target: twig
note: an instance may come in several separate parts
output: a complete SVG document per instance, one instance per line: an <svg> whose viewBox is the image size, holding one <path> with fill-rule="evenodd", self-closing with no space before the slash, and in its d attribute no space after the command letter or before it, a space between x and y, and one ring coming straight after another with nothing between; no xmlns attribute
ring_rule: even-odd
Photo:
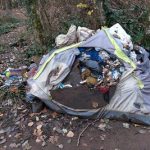
<svg viewBox="0 0 150 150"><path fill-rule="evenodd" d="M92 126L92 123L89 123L82 131L79 135L78 137L77 146L79 146L81 137L82 135L91 124Z"/></svg>
<svg viewBox="0 0 150 150"><path fill-rule="evenodd" d="M101 113L98 119L97 119L93 122L89 123L81 132L78 137L77 144L77 146L79 146L81 137L83 134L88 128L89 127L92 125L93 125L103 117L103 113L105 110L105 108L104 108Z"/></svg>

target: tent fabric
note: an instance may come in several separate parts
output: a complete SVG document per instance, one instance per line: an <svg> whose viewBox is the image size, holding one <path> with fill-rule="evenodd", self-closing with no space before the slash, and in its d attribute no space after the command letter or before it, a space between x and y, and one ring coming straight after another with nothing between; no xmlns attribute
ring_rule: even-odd
<svg viewBox="0 0 150 150"><path fill-rule="evenodd" d="M132 69L131 71L128 71L123 74L121 79L117 86L117 88L115 94L112 98L110 103L107 108L107 109L112 110L118 111L129 112L139 111L143 104L143 97L141 92L137 85L137 81L134 77L132 73ZM136 107L137 106L139 107Z"/></svg>
<svg viewBox="0 0 150 150"><path fill-rule="evenodd" d="M144 97L143 110L142 108L143 113L150 113L150 64L148 51L147 53L146 50L141 47L140 50L140 52L141 50L144 56L143 63L139 64L137 64L136 74L139 79L140 77L140 79L143 83L144 84L144 88L141 90L142 94L143 99Z"/></svg>
<svg viewBox="0 0 150 150"><path fill-rule="evenodd" d="M40 98L41 99L49 99L50 93L49 91L55 88L59 83L63 81L70 71L71 67L74 62L76 55L79 55L79 51L77 48L74 48L61 52L56 55L51 60L46 66L46 67L40 75L36 80L34 79L30 79L29 78L28 83L31 88L30 93ZM51 58L51 55L50 56Z"/></svg>
<svg viewBox="0 0 150 150"><path fill-rule="evenodd" d="M81 43L78 43L65 47L55 50L53 53L52 52L50 56L44 63L40 68L39 70L38 68L38 71L34 77L33 79L37 79L41 74L44 70L47 65L51 60L54 56L62 52L72 48L78 47Z"/></svg>
<svg viewBox="0 0 150 150"><path fill-rule="evenodd" d="M77 55L79 55L79 51L77 47L90 47L100 48L106 50L110 53L115 55L116 47L112 43L107 34L104 30L98 30L97 33L84 42L75 44L71 46L56 50L47 58L39 70L35 77L28 80L28 83L31 89L28 93L34 95L40 99L50 108L61 113L66 113L71 115L75 115L81 117L92 118L96 118L100 116L111 118L122 119L124 114L129 120L131 120L134 122L144 123L150 125L150 116L142 113L145 107L150 110L150 102L149 98L150 90L150 77L149 79L150 71L150 62L148 58L148 55L144 49L143 51L145 60L141 65L137 65L136 72L137 77L141 79L144 84L144 89L139 89L137 80L135 77L132 67L124 61L123 61L126 67L126 71L122 76L119 83L118 83L116 91L109 104L103 108L95 109L73 109L69 107L62 105L52 98L50 94L50 90L57 88L58 84L64 80L69 73ZM113 39L118 45L121 51L123 49L115 38ZM146 119L144 119L140 116L145 116ZM131 115L126 116L129 112Z"/></svg>

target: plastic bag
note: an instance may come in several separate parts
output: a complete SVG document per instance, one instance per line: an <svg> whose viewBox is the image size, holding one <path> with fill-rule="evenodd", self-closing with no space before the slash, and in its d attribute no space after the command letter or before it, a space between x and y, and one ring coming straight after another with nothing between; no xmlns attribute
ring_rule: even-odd
<svg viewBox="0 0 150 150"><path fill-rule="evenodd" d="M69 29L67 34L65 35L66 34L61 34L56 37L55 42L57 47L61 47L65 46L70 45L77 42L77 38L76 31L77 27L75 25L71 25L71 27Z"/></svg>
<svg viewBox="0 0 150 150"><path fill-rule="evenodd" d="M78 43L79 42L87 40L90 36L91 37L95 32L95 31L87 28L85 27L81 27L79 26L77 30Z"/></svg>

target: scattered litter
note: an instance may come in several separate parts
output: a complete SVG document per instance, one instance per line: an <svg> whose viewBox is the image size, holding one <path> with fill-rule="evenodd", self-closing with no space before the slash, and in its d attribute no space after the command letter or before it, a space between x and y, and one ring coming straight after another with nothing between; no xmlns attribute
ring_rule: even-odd
<svg viewBox="0 0 150 150"><path fill-rule="evenodd" d="M62 129L63 133L65 134L69 131L67 129Z"/></svg>
<svg viewBox="0 0 150 150"><path fill-rule="evenodd" d="M76 117L74 117L73 116L72 121L74 120L78 120L80 118Z"/></svg>
<svg viewBox="0 0 150 150"><path fill-rule="evenodd" d="M123 127L129 129L130 127L131 126L127 123L123 123Z"/></svg>

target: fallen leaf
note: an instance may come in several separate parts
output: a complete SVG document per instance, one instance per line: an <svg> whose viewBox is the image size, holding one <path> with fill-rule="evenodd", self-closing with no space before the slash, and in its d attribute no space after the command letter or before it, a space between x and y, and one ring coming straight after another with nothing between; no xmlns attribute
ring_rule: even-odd
<svg viewBox="0 0 150 150"><path fill-rule="evenodd" d="M30 150L32 147L29 145L28 140L26 141L22 144L22 149L25 150Z"/></svg>
<svg viewBox="0 0 150 150"><path fill-rule="evenodd" d="M20 123L20 121L18 121L14 124L17 125L21 124Z"/></svg>
<svg viewBox="0 0 150 150"><path fill-rule="evenodd" d="M140 127L140 125L136 124L133 125L136 127Z"/></svg>
<svg viewBox="0 0 150 150"><path fill-rule="evenodd" d="M29 122L28 125L30 127L32 127L34 123L33 122Z"/></svg>
<svg viewBox="0 0 150 150"><path fill-rule="evenodd" d="M58 147L58 148L63 149L64 145L63 147L63 144L59 144Z"/></svg>
<svg viewBox="0 0 150 150"><path fill-rule="evenodd" d="M89 146L86 144L88 143L86 143L81 144L85 147Z"/></svg>
<svg viewBox="0 0 150 150"><path fill-rule="evenodd" d="M15 136L15 138L21 138L19 137L23 134L21 133L17 133Z"/></svg>
<svg viewBox="0 0 150 150"><path fill-rule="evenodd" d="M24 113L28 110L26 109L21 112Z"/></svg>
<svg viewBox="0 0 150 150"><path fill-rule="evenodd" d="M42 128L43 125L41 124L37 126L37 128L38 130Z"/></svg>
<svg viewBox="0 0 150 150"><path fill-rule="evenodd" d="M0 145L5 143L6 141L6 139L2 139L1 141L0 139Z"/></svg>
<svg viewBox="0 0 150 150"><path fill-rule="evenodd" d="M80 118L77 117L73 117L72 120L76 120Z"/></svg>
<svg viewBox="0 0 150 150"><path fill-rule="evenodd" d="M103 142L104 141L106 136L107 135L101 135L100 138Z"/></svg>
<svg viewBox="0 0 150 150"><path fill-rule="evenodd" d="M16 95L19 91L17 87L12 87L8 90L12 93L16 93Z"/></svg>
<svg viewBox="0 0 150 150"><path fill-rule="evenodd" d="M48 116L46 115L41 115L41 118L46 118Z"/></svg>
<svg viewBox="0 0 150 150"><path fill-rule="evenodd" d="M138 131L140 134L145 134L146 132L147 131L142 129Z"/></svg>
<svg viewBox="0 0 150 150"><path fill-rule="evenodd" d="M105 123L101 123L98 127L98 129L103 130L101 131L105 131L106 125Z"/></svg>
<svg viewBox="0 0 150 150"><path fill-rule="evenodd" d="M7 127L9 128L2 129L0 130L0 134L7 133L5 132L10 132L11 131L11 127Z"/></svg>
<svg viewBox="0 0 150 150"><path fill-rule="evenodd" d="M102 146L101 145L100 150L104 150L104 147Z"/></svg>
<svg viewBox="0 0 150 150"><path fill-rule="evenodd" d="M13 135L8 135L9 138L13 137L11 136Z"/></svg>
<svg viewBox="0 0 150 150"><path fill-rule="evenodd" d="M36 121L38 122L39 121L39 117L36 116Z"/></svg>
<svg viewBox="0 0 150 150"><path fill-rule="evenodd" d="M69 144L73 141L70 139L68 139L67 142Z"/></svg>
<svg viewBox="0 0 150 150"><path fill-rule="evenodd" d="M54 117L55 119L58 115L58 113L54 112L52 114L53 119Z"/></svg>
<svg viewBox="0 0 150 150"><path fill-rule="evenodd" d="M57 136L50 136L49 141L50 143L54 144L58 142L59 137Z"/></svg>
<svg viewBox="0 0 150 150"><path fill-rule="evenodd" d="M74 137L74 133L71 131L69 131L67 135L67 137L71 138Z"/></svg>
<svg viewBox="0 0 150 150"><path fill-rule="evenodd" d="M38 137L37 136L36 143L40 143L41 141L42 140Z"/></svg>
<svg viewBox="0 0 150 150"><path fill-rule="evenodd" d="M100 105L96 102L92 102L92 107L94 108L96 108Z"/></svg>
<svg viewBox="0 0 150 150"><path fill-rule="evenodd" d="M4 138L4 136L2 136L1 135L0 140L3 140Z"/></svg>
<svg viewBox="0 0 150 150"><path fill-rule="evenodd" d="M32 113L28 115L31 117L35 116L35 113Z"/></svg>
<svg viewBox="0 0 150 150"><path fill-rule="evenodd" d="M38 137L42 135L43 131L40 129L35 129L33 134Z"/></svg>
<svg viewBox="0 0 150 150"><path fill-rule="evenodd" d="M11 148L17 148L17 144L16 143L12 143L8 146Z"/></svg>
<svg viewBox="0 0 150 150"><path fill-rule="evenodd" d="M0 113L0 117L3 117L4 114Z"/></svg>
<svg viewBox="0 0 150 150"><path fill-rule="evenodd" d="M46 142L44 140L42 143L42 147L46 146Z"/></svg>
<svg viewBox="0 0 150 150"><path fill-rule="evenodd" d="M63 133L66 134L68 132L67 129L62 129Z"/></svg>

